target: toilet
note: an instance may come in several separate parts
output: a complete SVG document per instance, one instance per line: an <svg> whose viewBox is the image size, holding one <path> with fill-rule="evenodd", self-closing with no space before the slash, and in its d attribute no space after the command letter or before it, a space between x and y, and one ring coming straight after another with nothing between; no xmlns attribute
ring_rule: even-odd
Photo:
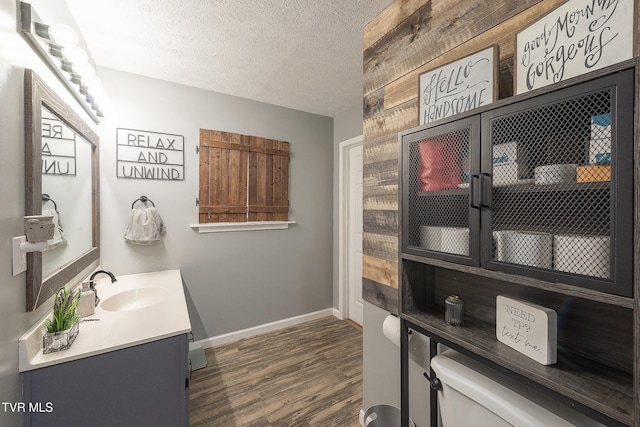
<svg viewBox="0 0 640 427"><path fill-rule="evenodd" d="M453 350L447 350L432 358L431 366L443 387L438 393L438 401L443 427L477 427L481 426L502 427L543 427L552 426L557 427L572 426L587 427L603 425L541 393L536 392L501 374Z"/></svg>

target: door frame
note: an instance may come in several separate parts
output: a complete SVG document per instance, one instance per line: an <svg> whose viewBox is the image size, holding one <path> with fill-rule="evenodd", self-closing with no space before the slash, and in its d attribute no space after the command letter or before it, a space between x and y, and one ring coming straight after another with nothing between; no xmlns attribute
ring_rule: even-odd
<svg viewBox="0 0 640 427"><path fill-rule="evenodd" d="M348 235L346 234L348 230L348 201L344 199L348 195L349 181L348 172L349 162L349 158L348 154L349 150L355 146L363 144L363 134L339 143L339 157L338 161L339 165L338 202L338 273L338 316L341 320L348 319L348 272L347 268L348 262Z"/></svg>

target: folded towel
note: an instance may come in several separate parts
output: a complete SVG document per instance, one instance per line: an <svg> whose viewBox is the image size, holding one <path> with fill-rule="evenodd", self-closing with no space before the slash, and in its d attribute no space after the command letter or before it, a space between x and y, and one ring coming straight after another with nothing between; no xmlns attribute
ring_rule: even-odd
<svg viewBox="0 0 640 427"><path fill-rule="evenodd" d="M52 239L48 240L48 250L52 249L65 244L67 240L59 220L58 212L54 209L46 209L42 208L42 216L51 216L54 218L52 220L55 226L54 229L54 234Z"/></svg>
<svg viewBox="0 0 640 427"><path fill-rule="evenodd" d="M161 235L166 232L165 226L160 216L155 207L148 207L143 209L133 209L130 214L129 221L124 237L128 242L141 245L152 245L161 242Z"/></svg>

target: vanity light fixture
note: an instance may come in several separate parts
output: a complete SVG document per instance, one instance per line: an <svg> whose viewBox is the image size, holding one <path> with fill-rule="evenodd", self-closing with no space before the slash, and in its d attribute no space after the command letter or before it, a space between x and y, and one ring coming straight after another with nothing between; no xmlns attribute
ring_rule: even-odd
<svg viewBox="0 0 640 427"><path fill-rule="evenodd" d="M93 120L98 124L104 115L99 104L104 98L104 94L100 80L96 75L94 66L90 63L89 56L78 44L80 39L78 35L71 27L61 24L48 25L43 23L31 5L25 2L20 2L19 12L20 16L18 23L20 32L25 39L76 99Z"/></svg>

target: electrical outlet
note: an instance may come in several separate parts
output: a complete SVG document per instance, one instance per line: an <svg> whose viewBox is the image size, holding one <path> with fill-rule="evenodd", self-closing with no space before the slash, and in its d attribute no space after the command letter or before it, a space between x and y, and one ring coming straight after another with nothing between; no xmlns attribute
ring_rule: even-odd
<svg viewBox="0 0 640 427"><path fill-rule="evenodd" d="M20 248L21 243L26 243L27 241L26 236L21 236L17 237L12 237L12 246L13 276L15 276L26 271L26 252L21 251Z"/></svg>

